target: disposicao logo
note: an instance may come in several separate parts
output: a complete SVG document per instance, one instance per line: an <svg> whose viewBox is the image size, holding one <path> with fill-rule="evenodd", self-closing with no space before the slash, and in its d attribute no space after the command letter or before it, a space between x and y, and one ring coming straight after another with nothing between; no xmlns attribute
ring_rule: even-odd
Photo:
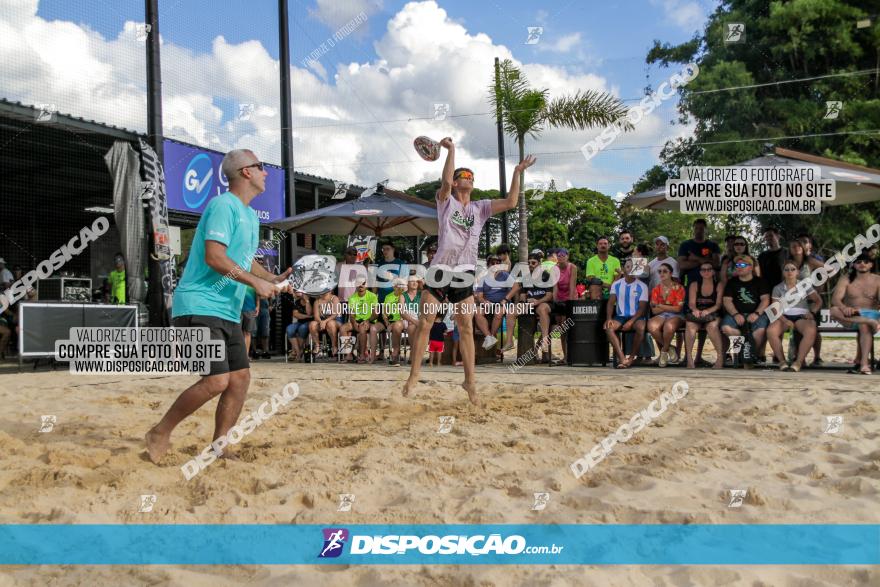
<svg viewBox="0 0 880 587"><path fill-rule="evenodd" d="M183 182L183 196L185 204L191 209L198 209L204 202L211 190L214 171L212 162L208 155L202 153L195 156L190 162L184 175Z"/></svg>
<svg viewBox="0 0 880 587"><path fill-rule="evenodd" d="M324 538L323 547L318 556L320 558L332 558L339 557L343 550L344 545L349 536L349 530L342 528L326 528L322 530Z"/></svg>

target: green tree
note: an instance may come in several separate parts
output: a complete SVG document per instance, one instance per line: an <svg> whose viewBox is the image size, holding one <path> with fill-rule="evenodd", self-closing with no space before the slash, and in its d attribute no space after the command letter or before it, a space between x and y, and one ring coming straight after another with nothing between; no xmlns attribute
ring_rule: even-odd
<svg viewBox="0 0 880 587"><path fill-rule="evenodd" d="M626 119L627 109L621 101L608 93L595 91L579 91L572 95L549 99L549 89L532 89L521 70L514 66L511 60L505 60L500 64L499 73L489 87L489 98L495 112L496 122L499 115L505 132L514 136L518 146L520 162L525 158L525 142L526 134L536 139L546 127L580 130L617 123L628 131L633 127ZM520 177L520 194L518 208L518 240L519 258L524 259L528 252L528 221L523 172Z"/></svg>
<svg viewBox="0 0 880 587"><path fill-rule="evenodd" d="M569 251L571 260L581 268L585 266L586 260L595 253L595 243L598 237L611 235L618 223L614 200L600 193L586 188L573 188L560 192L547 193L544 198L539 200L532 199L529 214L529 224L533 246L545 250L551 247L566 247Z"/></svg>
<svg viewBox="0 0 880 587"><path fill-rule="evenodd" d="M695 122L694 138L669 142L661 154L661 165L648 171L634 187L635 192L660 185L668 177L677 177L681 165L730 165L762 155L767 137L777 146L867 166L880 167L880 133L870 132L880 128L880 25L876 0L775 0L724 0L710 17L702 34L676 47L656 41L647 56L647 62L661 64L698 62L699 76L681 89L680 122ZM778 226L788 239L800 232L811 232L825 248L837 248L880 215L880 203L825 207L820 215L754 216L744 222ZM726 24L735 22L745 24L745 41L738 43L725 43ZM827 101L843 101L843 110L837 119L825 119ZM775 82L830 75L836 77L781 83ZM871 26L859 28L857 22L871 18ZM777 138L810 134L826 135L800 138ZM839 75L867 70L875 70L871 74ZM711 91L729 87L739 88L727 91ZM728 219L732 229L737 222Z"/></svg>

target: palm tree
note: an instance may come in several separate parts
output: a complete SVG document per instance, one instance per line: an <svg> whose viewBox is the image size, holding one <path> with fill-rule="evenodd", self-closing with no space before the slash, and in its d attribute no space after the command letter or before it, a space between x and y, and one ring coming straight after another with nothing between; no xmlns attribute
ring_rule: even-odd
<svg viewBox="0 0 880 587"><path fill-rule="evenodd" d="M624 130L632 130L632 126L626 118L627 109L619 99L605 92L593 91L579 91L572 95L548 100L549 89L531 89L520 69L514 66L511 60L507 59L500 63L499 74L490 86L489 98L495 111L496 121L500 114L504 132L514 136L518 145L520 162L525 158L524 140L527 134L536 139L545 126L581 130L618 123ZM524 174L520 178L520 192L518 208L519 259L524 262L528 256L527 215Z"/></svg>

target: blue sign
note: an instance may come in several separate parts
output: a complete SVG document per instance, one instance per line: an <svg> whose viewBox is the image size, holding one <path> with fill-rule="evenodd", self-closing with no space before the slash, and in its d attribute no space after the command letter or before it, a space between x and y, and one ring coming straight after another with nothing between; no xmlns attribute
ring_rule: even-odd
<svg viewBox="0 0 880 587"><path fill-rule="evenodd" d="M228 180L222 172L221 165L224 154L166 139L163 144L164 148L164 164L168 209L200 214L212 198L228 190ZM261 224L277 220L285 217L284 191L284 171L280 167L266 165L267 176L264 192L251 201L250 206L256 211Z"/></svg>
<svg viewBox="0 0 880 587"><path fill-rule="evenodd" d="M168 524L146 525L13 524L0 526L0 565L71 565L118 564L122 565L263 564L475 564L657 565L880 565L880 524L777 525L739 524L556 525L552 524L396 525L238 525Z"/></svg>

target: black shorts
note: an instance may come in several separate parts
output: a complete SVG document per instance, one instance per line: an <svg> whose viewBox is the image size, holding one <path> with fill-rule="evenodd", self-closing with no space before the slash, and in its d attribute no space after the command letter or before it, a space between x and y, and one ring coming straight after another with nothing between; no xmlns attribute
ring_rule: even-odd
<svg viewBox="0 0 880 587"><path fill-rule="evenodd" d="M173 318L173 326L180 328L189 327L206 327L210 329L210 340L223 341L226 348L226 357L223 361L211 361L209 375L218 375L249 368L249 362L245 345L241 324L212 316L186 315Z"/></svg>
<svg viewBox="0 0 880 587"><path fill-rule="evenodd" d="M475 274L473 270L461 272L454 272L450 270L440 270L436 272L436 280L442 283L452 275L450 283L442 287L434 287L427 284L425 289L441 303L447 302L453 304L461 302L474 295L473 289L473 285ZM465 280L471 284L463 287L459 282ZM466 275L470 277L462 277Z"/></svg>
<svg viewBox="0 0 880 587"><path fill-rule="evenodd" d="M570 314L570 305L568 301L556 301L551 303L551 315L558 316L568 317Z"/></svg>

